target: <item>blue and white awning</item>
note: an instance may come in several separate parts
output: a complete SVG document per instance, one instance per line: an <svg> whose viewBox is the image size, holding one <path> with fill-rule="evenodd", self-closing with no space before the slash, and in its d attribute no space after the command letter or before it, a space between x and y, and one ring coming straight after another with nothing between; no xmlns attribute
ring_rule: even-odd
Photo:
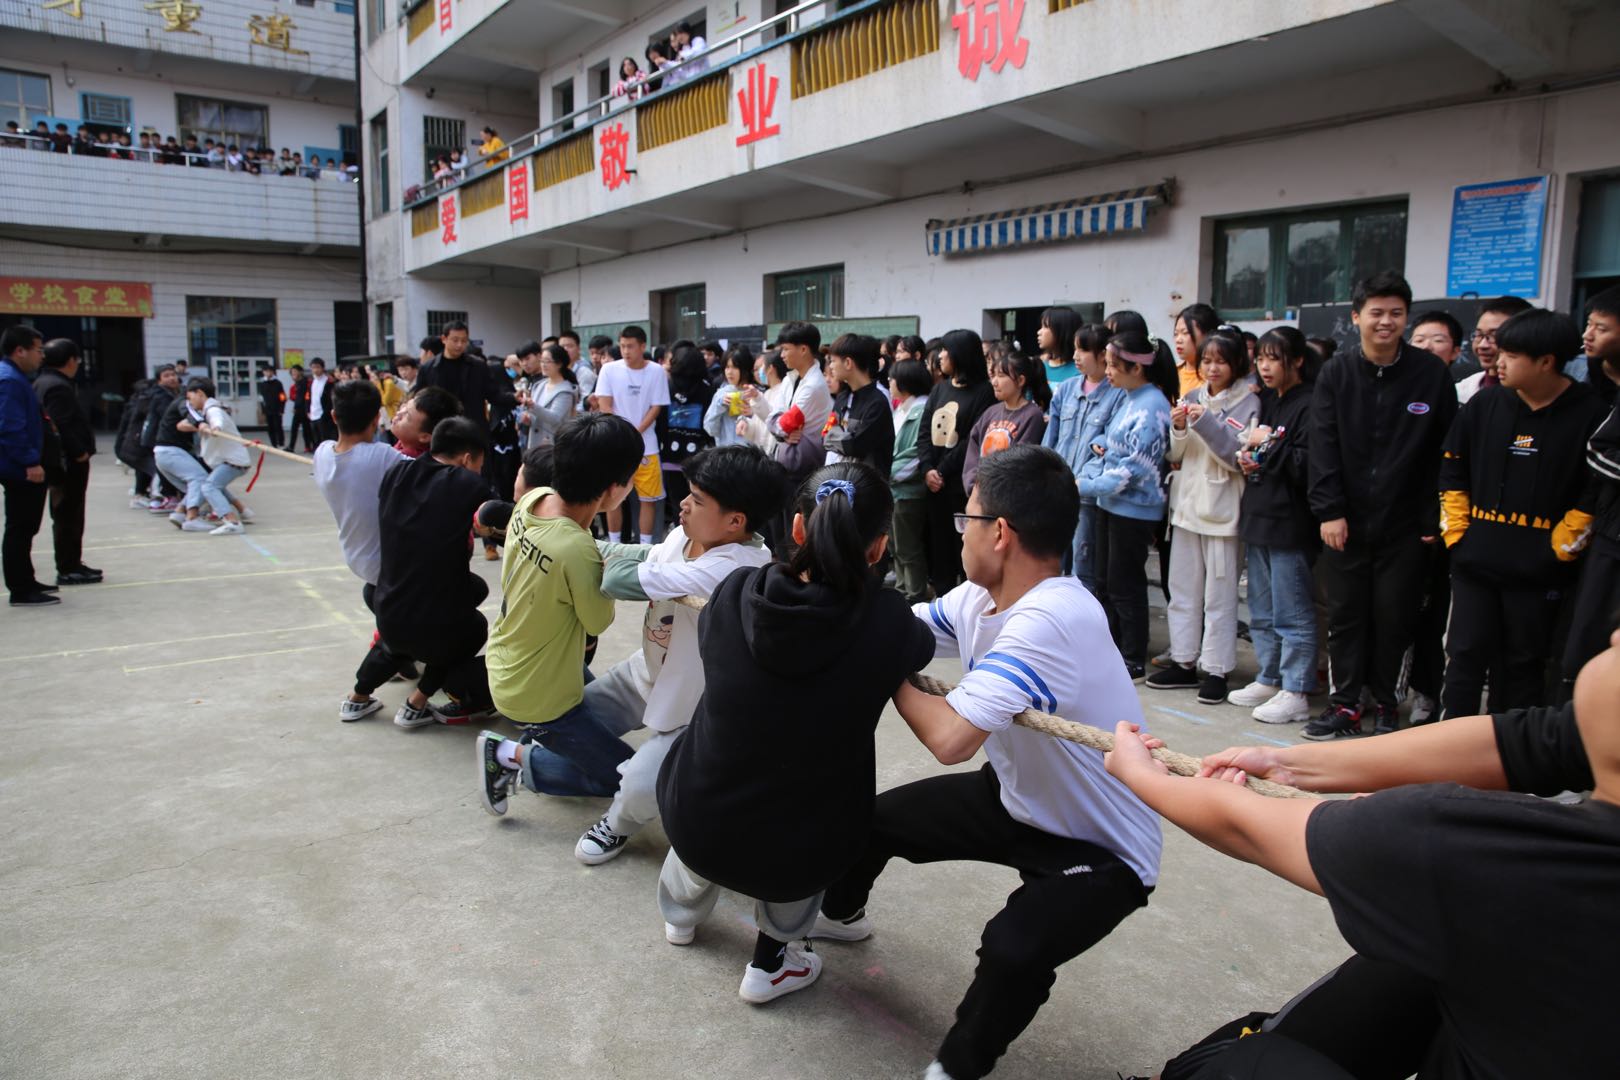
<svg viewBox="0 0 1620 1080"><path fill-rule="evenodd" d="M1171 181L1126 191L1101 194L1047 205L1016 209L946 221L930 220L926 227L926 249L930 255L961 255L1145 229L1149 207L1167 204L1171 193Z"/></svg>

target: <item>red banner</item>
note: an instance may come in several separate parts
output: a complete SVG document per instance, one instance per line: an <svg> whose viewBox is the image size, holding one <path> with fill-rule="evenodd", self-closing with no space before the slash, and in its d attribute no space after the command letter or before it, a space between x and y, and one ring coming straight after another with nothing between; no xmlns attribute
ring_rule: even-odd
<svg viewBox="0 0 1620 1080"><path fill-rule="evenodd" d="M529 215L529 175L527 161L519 161L509 166L507 172L509 189L508 193L509 221L513 223L527 219Z"/></svg>
<svg viewBox="0 0 1620 1080"><path fill-rule="evenodd" d="M149 318L153 316L152 287L145 283L36 278L32 277L0 277L0 312L19 314Z"/></svg>

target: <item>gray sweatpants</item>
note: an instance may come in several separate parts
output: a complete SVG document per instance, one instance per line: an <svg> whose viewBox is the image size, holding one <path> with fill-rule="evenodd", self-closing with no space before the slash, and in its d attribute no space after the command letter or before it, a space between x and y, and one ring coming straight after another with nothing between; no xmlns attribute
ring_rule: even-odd
<svg viewBox="0 0 1620 1080"><path fill-rule="evenodd" d="M608 827L622 835L631 835L658 817L656 786L659 770L681 728L671 732L655 732L628 758L619 764L620 783L607 813ZM585 688L586 701L596 722L617 736L641 727L646 705L630 675L628 662L620 662Z"/></svg>
<svg viewBox="0 0 1620 1080"><path fill-rule="evenodd" d="M658 903L665 922L680 928L694 928L706 920L712 912L718 897L720 887L696 875L681 862L672 848L668 853L661 869L658 885ZM812 929L821 906L822 893L805 900L783 903L755 900L755 927L774 940L785 943L805 938Z"/></svg>

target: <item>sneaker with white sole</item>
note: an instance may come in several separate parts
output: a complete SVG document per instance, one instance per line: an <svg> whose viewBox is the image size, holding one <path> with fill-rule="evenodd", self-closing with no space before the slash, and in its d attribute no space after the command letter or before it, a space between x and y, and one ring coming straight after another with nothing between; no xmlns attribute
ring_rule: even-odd
<svg viewBox="0 0 1620 1080"><path fill-rule="evenodd" d="M679 927L667 922L663 925L666 940L670 945L681 946L691 945L695 938L695 927Z"/></svg>
<svg viewBox="0 0 1620 1080"><path fill-rule="evenodd" d="M608 818L605 814L601 819L587 830L576 843L575 854L579 861L587 865L599 865L611 860L622 852L629 839L629 835L616 833L609 825Z"/></svg>
<svg viewBox="0 0 1620 1080"><path fill-rule="evenodd" d="M1280 691L1268 701L1254 709L1251 715L1262 723L1273 724L1285 724L1305 721L1311 719L1311 709L1307 696L1301 693L1286 691Z"/></svg>
<svg viewBox="0 0 1620 1080"><path fill-rule="evenodd" d="M1417 726L1426 724L1436 719L1438 711L1438 704L1434 698L1422 693L1413 691L1410 698L1409 726Z"/></svg>
<svg viewBox="0 0 1620 1080"><path fill-rule="evenodd" d="M382 709L384 705L379 699L373 698L357 702L346 696L342 700L340 707L339 720L346 723L357 721Z"/></svg>
<svg viewBox="0 0 1620 1080"><path fill-rule="evenodd" d="M187 532L213 532L214 526L207 521L199 517L189 519L179 526L182 531Z"/></svg>
<svg viewBox="0 0 1620 1080"><path fill-rule="evenodd" d="M221 535L240 534L244 532L244 526L239 522L233 522L227 521L210 530L210 535Z"/></svg>
<svg viewBox="0 0 1620 1080"><path fill-rule="evenodd" d="M438 719L430 706L418 709L407 702L401 705L394 718L394 724L403 729L414 729L437 723Z"/></svg>
<svg viewBox="0 0 1620 1080"><path fill-rule="evenodd" d="M1279 693L1280 688L1257 680L1242 688L1231 692L1227 699L1228 703L1237 706L1254 708L1270 701Z"/></svg>
<svg viewBox="0 0 1620 1080"><path fill-rule="evenodd" d="M498 733L486 730L481 733L476 741L476 754L480 770L482 806L493 816L504 816L508 806L508 798L519 772L503 766L499 760L499 747L506 739Z"/></svg>
<svg viewBox="0 0 1620 1080"><path fill-rule="evenodd" d="M187 519L184 513L179 511L173 511L168 514L168 520L177 527L182 527Z"/></svg>
<svg viewBox="0 0 1620 1080"><path fill-rule="evenodd" d="M805 944L789 943L785 949L781 968L774 972L766 972L752 964L748 965L739 988L740 997L753 1004L762 1004L798 990L804 989L815 982L821 973L822 959Z"/></svg>
<svg viewBox="0 0 1620 1080"><path fill-rule="evenodd" d="M871 921L863 909L848 920L840 920L832 919L818 912L809 937L815 939L825 939L849 942L863 941L871 935L873 928Z"/></svg>
<svg viewBox="0 0 1620 1080"><path fill-rule="evenodd" d="M476 708L457 701L451 701L443 705L430 705L429 707L439 722L449 726L463 726L476 722L487 722L498 718L498 713L492 708Z"/></svg>
<svg viewBox="0 0 1620 1080"><path fill-rule="evenodd" d="M255 520L256 515L252 509L245 506L239 507L237 513L240 520L246 524Z"/></svg>

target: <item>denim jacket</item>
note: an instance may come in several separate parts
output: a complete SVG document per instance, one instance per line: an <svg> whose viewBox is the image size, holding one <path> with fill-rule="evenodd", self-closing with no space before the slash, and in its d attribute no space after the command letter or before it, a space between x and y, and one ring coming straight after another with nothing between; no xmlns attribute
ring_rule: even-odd
<svg viewBox="0 0 1620 1080"><path fill-rule="evenodd" d="M1091 452L1091 445L1102 442L1103 431L1125 393L1104 379L1088 394L1084 390L1084 377L1077 376L1057 385L1051 405L1043 445L1054 450L1064 458L1081 485L1088 477L1094 481L1103 469L1103 457ZM1095 496L1084 496L1089 502Z"/></svg>
<svg viewBox="0 0 1620 1080"><path fill-rule="evenodd" d="M1161 472L1168 445L1171 408L1163 393L1155 385L1149 384L1124 394L1108 423L1101 442L1104 447L1102 470L1093 477L1089 473L1080 480L1080 496L1096 498L1100 509L1119 516L1151 521L1163 519L1166 501Z"/></svg>

